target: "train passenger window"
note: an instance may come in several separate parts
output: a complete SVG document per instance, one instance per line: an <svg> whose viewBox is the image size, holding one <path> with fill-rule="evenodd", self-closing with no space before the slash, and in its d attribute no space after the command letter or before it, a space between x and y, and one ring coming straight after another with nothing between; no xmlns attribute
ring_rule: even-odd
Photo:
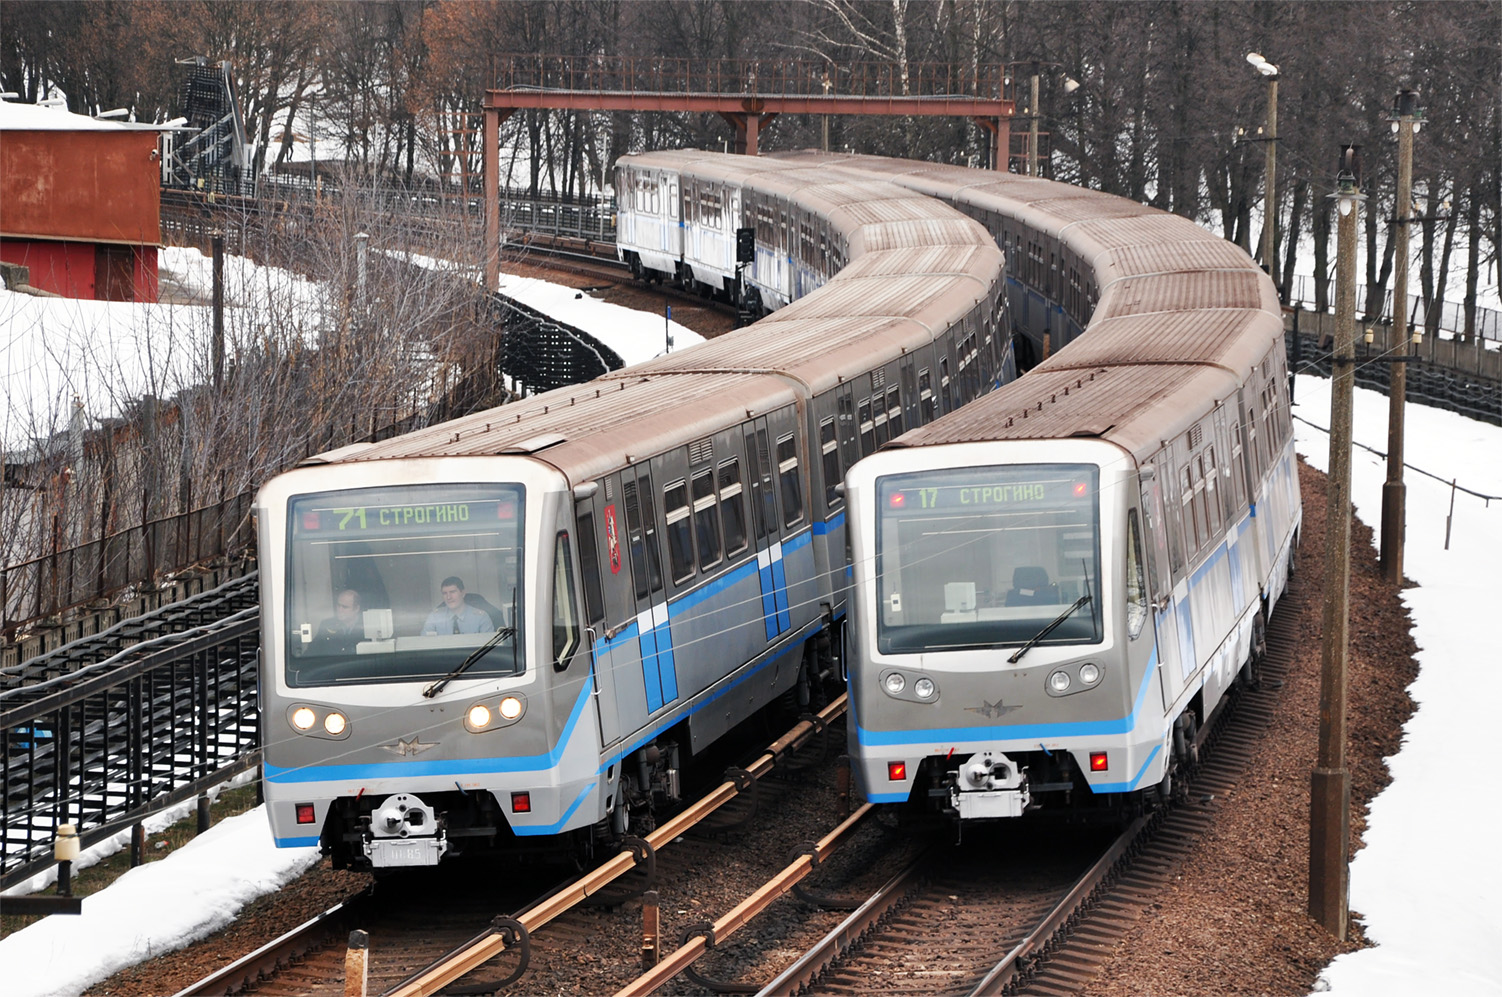
<svg viewBox="0 0 1502 997"><path fill-rule="evenodd" d="M779 439L777 445L778 469L784 514L784 527L790 527L803 519L803 504L796 441L792 435Z"/></svg>
<svg viewBox="0 0 1502 997"><path fill-rule="evenodd" d="M840 464L836 434L835 420L831 417L822 422L820 428L820 445L822 457L822 468L826 498L826 508L834 508L839 505L840 499L836 491L841 480L840 473Z"/></svg>
<svg viewBox="0 0 1502 997"><path fill-rule="evenodd" d="M870 397L861 401L858 409L861 446L861 452L863 456L868 456L875 452L876 447L872 414L872 405Z"/></svg>
<svg viewBox="0 0 1502 997"><path fill-rule="evenodd" d="M636 598L641 599L647 597L650 591L636 482L632 478L627 470L623 493L623 503L625 507L630 555Z"/></svg>
<svg viewBox="0 0 1502 997"><path fill-rule="evenodd" d="M1205 494L1207 513L1207 522L1211 536L1218 536L1222 530L1223 518L1222 497L1217 486L1218 467L1216 462L1214 445L1207 447L1201 458L1201 468L1205 484Z"/></svg>
<svg viewBox="0 0 1502 997"><path fill-rule="evenodd" d="M888 441L888 413L885 406L883 396L879 393L874 395L872 401L875 445L878 449Z"/></svg>
<svg viewBox="0 0 1502 997"><path fill-rule="evenodd" d="M935 417L935 402L931 384L931 375L929 369L924 369L919 372L919 383L920 413L923 424L931 422Z"/></svg>
<svg viewBox="0 0 1502 997"><path fill-rule="evenodd" d="M687 486L685 481L680 480L666 487L664 494L665 529L671 575L675 584L682 582L694 574L694 556Z"/></svg>
<svg viewBox="0 0 1502 997"><path fill-rule="evenodd" d="M940 360L940 397L941 401L940 414L946 413L953 410L951 402L950 387L949 360L948 356L942 356Z"/></svg>
<svg viewBox="0 0 1502 997"><path fill-rule="evenodd" d="M650 588L652 592L660 591L663 585L654 506L650 476L644 472L640 477L645 551L650 581Z"/></svg>
<svg viewBox="0 0 1502 997"><path fill-rule="evenodd" d="M601 621L604 616L603 597L596 543L597 539L594 527L592 512L583 512L577 518L577 527L579 538L579 555L588 621L592 624Z"/></svg>
<svg viewBox="0 0 1502 997"><path fill-rule="evenodd" d="M1126 596L1126 621L1129 640L1137 640L1147 619L1147 595L1143 562L1143 552L1137 510L1128 508L1128 536L1125 592Z"/></svg>
<svg viewBox="0 0 1502 997"><path fill-rule="evenodd" d="M889 437L894 438L901 435L903 431L903 414L898 385L888 389L886 398L888 414Z"/></svg>
<svg viewBox="0 0 1502 997"><path fill-rule="evenodd" d="M759 536L773 536L779 532L776 501L776 492L773 480L773 469L767 431L759 428L755 434L754 474L752 484L754 501L759 496L758 506Z"/></svg>
<svg viewBox="0 0 1502 997"><path fill-rule="evenodd" d="M706 569L720 561L720 535L719 512L715 497L714 471L707 468L694 474L692 480L692 507L700 569Z"/></svg>
<svg viewBox="0 0 1502 997"><path fill-rule="evenodd" d="M1183 520L1187 552L1191 558L1199 550L1205 539L1206 531L1203 519L1203 507L1200 498L1203 486L1196 480L1196 464L1192 459L1183 472L1184 488L1181 498L1183 509Z"/></svg>
<svg viewBox="0 0 1502 997"><path fill-rule="evenodd" d="M567 531L559 531L555 546L555 564L553 594L553 650L555 671L562 671L567 668L580 641L580 625L575 597L571 548Z"/></svg>
<svg viewBox="0 0 1502 997"><path fill-rule="evenodd" d="M739 461L734 459L723 463L719 467L719 498L724 520L724 534L726 554L732 556L741 552L748 545L743 495Z"/></svg>

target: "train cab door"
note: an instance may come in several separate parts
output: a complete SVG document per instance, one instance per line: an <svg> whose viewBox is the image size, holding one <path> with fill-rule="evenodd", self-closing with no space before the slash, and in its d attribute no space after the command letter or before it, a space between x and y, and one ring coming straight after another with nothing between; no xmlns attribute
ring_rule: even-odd
<svg viewBox="0 0 1502 997"><path fill-rule="evenodd" d="M777 492L773 475L771 442L767 418L755 418L745 424L745 440L748 468L747 480L750 496L752 538L756 549L762 610L766 641L773 642L791 627L791 620L777 506Z"/></svg>
<svg viewBox="0 0 1502 997"><path fill-rule="evenodd" d="M609 745L619 738L621 730L614 670L607 661L596 660L596 651L607 624L605 600L612 569L618 575L622 567L619 540L609 522L602 522L607 516L603 509L603 496L598 492L578 501L575 508L575 532L584 603L585 639L588 643L587 654L593 678L595 705L601 732L601 745ZM615 510L611 504L608 516L613 522Z"/></svg>
<svg viewBox="0 0 1502 997"><path fill-rule="evenodd" d="M1184 679L1180 660L1177 612L1174 601L1167 533L1170 525L1166 518L1161 478L1167 468L1145 462L1140 477L1142 510L1146 535L1144 545L1162 693L1165 709L1172 705L1183 687Z"/></svg>

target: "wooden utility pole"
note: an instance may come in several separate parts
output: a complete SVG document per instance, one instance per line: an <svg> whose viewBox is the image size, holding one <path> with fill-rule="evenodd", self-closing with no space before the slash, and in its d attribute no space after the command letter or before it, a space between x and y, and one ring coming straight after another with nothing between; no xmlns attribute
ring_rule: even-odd
<svg viewBox="0 0 1502 997"><path fill-rule="evenodd" d="M1349 540L1351 520L1350 477L1354 364L1357 218L1360 199L1355 146L1343 147L1337 194L1338 238L1335 345L1332 360L1332 384L1327 492L1325 596L1323 610L1318 757L1311 781L1309 913L1340 941L1347 938L1350 776L1346 763L1346 679L1349 615Z"/></svg>
<svg viewBox="0 0 1502 997"><path fill-rule="evenodd" d="M1406 522L1406 485L1404 481L1404 417L1406 397L1406 363L1391 363L1387 460L1387 476L1383 487L1380 536L1380 564L1384 578L1392 584L1401 584L1403 576L1403 557ZM1391 335L1388 345L1389 352L1408 349L1407 307L1409 266L1409 242L1412 207L1412 174L1413 140L1417 121L1421 116L1417 91L1403 90L1396 97L1394 103L1394 124L1397 130L1399 165L1395 220L1397 232L1394 266L1394 284Z"/></svg>

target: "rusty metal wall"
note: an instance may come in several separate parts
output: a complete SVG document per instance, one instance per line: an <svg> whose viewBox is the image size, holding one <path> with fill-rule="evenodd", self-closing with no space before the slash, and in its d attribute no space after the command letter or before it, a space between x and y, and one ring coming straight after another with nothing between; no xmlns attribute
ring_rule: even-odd
<svg viewBox="0 0 1502 997"><path fill-rule="evenodd" d="M0 232L9 237L33 237L156 246L160 244L160 179L157 158L157 133L146 131L7 130L0 145L0 202L6 206L0 220Z"/></svg>

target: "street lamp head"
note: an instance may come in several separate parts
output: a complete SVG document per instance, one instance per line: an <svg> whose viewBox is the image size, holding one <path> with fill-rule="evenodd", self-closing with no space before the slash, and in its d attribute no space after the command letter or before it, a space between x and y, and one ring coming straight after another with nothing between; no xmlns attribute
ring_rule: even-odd
<svg viewBox="0 0 1502 997"><path fill-rule="evenodd" d="M1066 76L1063 86L1065 94L1071 94L1080 88L1081 84L1076 80Z"/></svg>
<svg viewBox="0 0 1502 997"><path fill-rule="evenodd" d="M1277 77L1279 70L1277 66L1267 61L1261 54L1253 52L1246 56L1247 61L1262 75L1266 77Z"/></svg>

